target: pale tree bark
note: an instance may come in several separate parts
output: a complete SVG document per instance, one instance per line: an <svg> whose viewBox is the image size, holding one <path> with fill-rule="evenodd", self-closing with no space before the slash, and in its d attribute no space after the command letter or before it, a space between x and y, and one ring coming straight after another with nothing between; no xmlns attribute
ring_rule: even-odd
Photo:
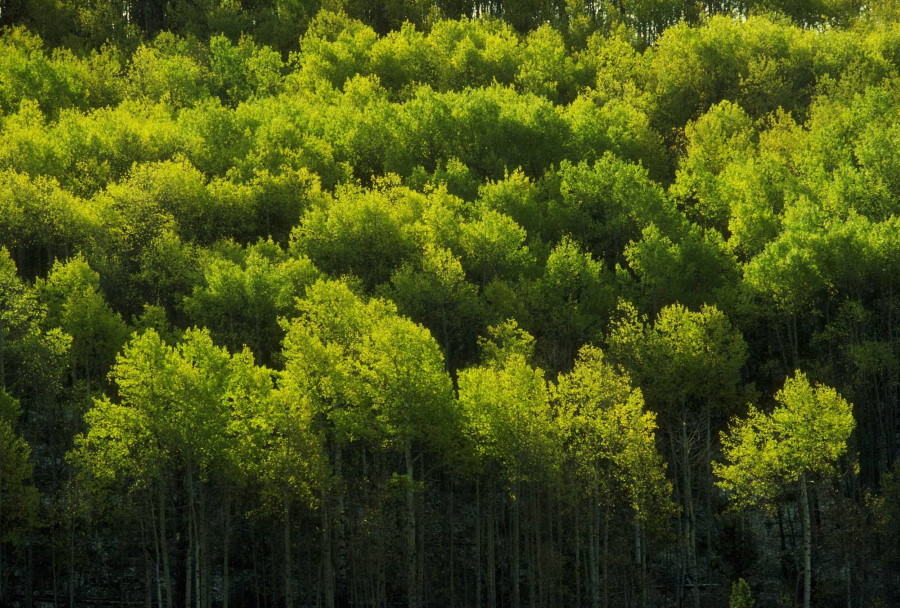
<svg viewBox="0 0 900 608"><path fill-rule="evenodd" d="M804 574L803 583L803 604L804 608L810 608L811 600L811 578L812 574L811 563L811 526L810 509L808 491L808 483L804 472L800 477L800 506L803 530L802 553Z"/></svg>
<svg viewBox="0 0 900 608"><path fill-rule="evenodd" d="M407 603L409 608L416 608L419 602L418 591L417 546L416 525L414 475L414 463L410 444L407 442L404 448L407 480L406 495L406 528L407 562Z"/></svg>
<svg viewBox="0 0 900 608"><path fill-rule="evenodd" d="M521 490L519 482L514 482L513 487L514 496L513 498L511 524L511 565L512 603L514 608L521 608L520 577L520 516Z"/></svg>
<svg viewBox="0 0 900 608"><path fill-rule="evenodd" d="M291 587L291 559L290 510L287 498L284 499L283 514L284 558L284 586L285 604L286 608L293 608L293 595Z"/></svg>

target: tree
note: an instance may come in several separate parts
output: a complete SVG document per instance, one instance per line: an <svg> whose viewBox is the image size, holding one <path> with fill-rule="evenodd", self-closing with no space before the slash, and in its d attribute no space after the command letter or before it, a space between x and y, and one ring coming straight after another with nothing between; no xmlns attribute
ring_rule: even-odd
<svg viewBox="0 0 900 608"><path fill-rule="evenodd" d="M450 250L428 244L425 247L417 264L405 264L392 275L390 285L382 291L396 303L400 311L429 329L442 346L447 363L452 367L472 356L477 336L483 327L486 314L475 285L467 281L460 261Z"/></svg>
<svg viewBox="0 0 900 608"><path fill-rule="evenodd" d="M159 587L159 603L164 588L167 606L175 605L169 547L184 538L186 545L182 565L185 605L207 606L211 596L212 546L209 521L216 506L227 509L227 502L216 505L212 497L215 482L221 483L236 469L248 470L247 462L230 462L231 455L260 456L240 447L254 443L246 437L270 421L258 418L272 388L271 373L255 367L249 350L232 356L225 350L214 345L207 330L188 330L175 346L166 345L155 331L150 329L134 337L118 357L112 373L117 389L117 399L98 398L85 416L88 430L77 438L72 460L102 486L118 482L129 493L142 500L147 510L142 517L155 516L159 522L148 521L156 531L163 572ZM172 502L184 506L175 539L167 531L168 505ZM303 478L307 463L299 462L291 474Z"/></svg>
<svg viewBox="0 0 900 608"><path fill-rule="evenodd" d="M812 531L810 512L809 485L816 478L833 474L836 461L847 451L847 441L855 425L851 405L833 389L820 384L811 385L804 373L796 371L794 377L786 379L784 386L775 396L776 408L768 415L751 406L745 418L735 420L728 432L722 434L724 461L712 464L719 479L716 484L725 491L737 508L746 508L761 503L772 503L789 486L797 486L799 490L798 504L803 526L802 554L804 579L803 594L803 608L810 607L812 571L811 565Z"/></svg>
<svg viewBox="0 0 900 608"><path fill-rule="evenodd" d="M554 369L565 369L571 364L581 346L596 338L605 327L605 323L614 307L615 299L612 274L606 271L602 262L596 260L568 237L564 237L551 251L546 261L542 275L529 285L527 306L532 315L540 356Z"/></svg>
<svg viewBox="0 0 900 608"><path fill-rule="evenodd" d="M411 608L421 602L417 571L422 559L418 541L421 524L415 503L415 464L428 453L446 457L458 441L459 422L451 383L440 348L426 329L398 315L394 304L378 299L365 302L344 283L319 281L308 289L305 299L298 301L299 316L286 325L285 370L280 381L281 390L308 400L311 414L328 454L335 493L323 502L323 559L326 602L330 605L336 600L332 542L341 550L345 504L344 490L345 462L356 451L400 455L403 475L406 594Z"/></svg>
<svg viewBox="0 0 900 608"><path fill-rule="evenodd" d="M591 166L586 162L575 164L564 160L558 170L545 176L552 198L548 205L547 218L554 229L554 238L567 234L580 241L595 258L603 260L609 269L623 261L623 251L628 242L639 238L643 226L651 222L667 233L679 227L679 217L673 203L666 199L658 185L650 179L645 169L639 165L622 159L611 153L606 153Z"/></svg>
<svg viewBox="0 0 900 608"><path fill-rule="evenodd" d="M742 578L732 584L732 585L729 603L729 608L754 608L755 603L752 599L750 587L746 581Z"/></svg>
<svg viewBox="0 0 900 608"><path fill-rule="evenodd" d="M14 431L20 411L17 401L0 388L0 602L4 601L6 589L7 573L5 573L4 544L20 542L24 533L36 524L36 519L39 495L35 487L30 483L32 474L31 455L31 447Z"/></svg>
<svg viewBox="0 0 900 608"><path fill-rule="evenodd" d="M692 580L693 605L700 606L698 547L698 497L705 498L707 513L712 513L714 496L712 491L710 463L714 446L714 430L737 403L740 393L741 370L747 357L747 346L742 336L721 311L711 306L704 306L698 311L691 311L680 305L668 306L661 310L651 328L630 304L621 304L621 318L613 324L609 337L609 354L627 369L641 388L649 407L659 415L662 429L668 444L668 457L683 510L679 525L686 571ZM705 531L707 550L712 551L712 522L707 518Z"/></svg>
<svg viewBox="0 0 900 608"><path fill-rule="evenodd" d="M306 257L288 257L282 249L270 241L262 241L243 250L233 251L235 260L213 254L205 265L203 283L194 286L192 294L183 300L182 306L191 321L210 330L216 340L234 352L238 352L245 346L249 346L259 361L270 363L279 350L284 333L278 322L279 318L293 312L295 299L303 295L305 289L319 277L319 272Z"/></svg>
<svg viewBox="0 0 900 608"><path fill-rule="evenodd" d="M588 503L590 580L592 607L609 606L610 577L608 572L610 527L615 508L625 506L630 510L631 519L638 529L636 552L643 563L639 526L654 519L661 521L675 509L671 501L671 484L665 479L665 466L656 447L656 416L645 408L640 390L633 387L630 378L605 360L604 353L592 345L581 347L572 372L559 376L553 395L556 420L565 454L566 485L570 484L577 499Z"/></svg>
<svg viewBox="0 0 900 608"><path fill-rule="evenodd" d="M88 264L80 255L66 262L57 261L46 279L37 283L37 291L41 300L48 308L46 324L51 327L59 327L73 338L70 352L72 379L85 383L86 393L91 393L93 383L100 385L105 384L105 376L128 335L128 330L120 315L109 307L100 288L100 277Z"/></svg>
<svg viewBox="0 0 900 608"><path fill-rule="evenodd" d="M487 527L486 585L491 607L496 605L496 511L494 503L495 486L499 482L507 485L511 500L510 559L512 590L511 606L521 606L521 572L520 525L522 506L525 496L522 485L548 483L556 479L559 472L560 456L559 443L553 427L548 384L541 369L532 367L534 340L511 319L488 330L488 338L481 340L483 363L463 370L458 375L458 391L466 435L471 438L475 455L480 466L479 496L476 500L476 543L479 556L482 542L482 525ZM481 521L480 480L486 481L489 499L487 521ZM479 581L476 585L480 603L482 564L476 564Z"/></svg>
<svg viewBox="0 0 900 608"><path fill-rule="evenodd" d="M327 204L311 208L304 215L292 234L291 251L309 256L318 267L332 274L351 273L361 279L370 288L388 280L395 269L414 256L415 245L411 228L425 204L425 196L399 186L396 179L385 179L377 189L367 190L353 186L340 187L334 198L329 197Z"/></svg>
<svg viewBox="0 0 900 608"><path fill-rule="evenodd" d="M405 527L407 568L406 577L407 605L412 608L420 607L422 590L418 581L418 567L424 556L420 555L418 537L422 524L415 505L415 462L427 451L447 456L458 441L459 420L450 377L446 370L443 354L426 328L393 314L378 323L360 346L356 371L363 384L355 397L366 399L373 411L382 441L388 449L402 453L405 466Z"/></svg>

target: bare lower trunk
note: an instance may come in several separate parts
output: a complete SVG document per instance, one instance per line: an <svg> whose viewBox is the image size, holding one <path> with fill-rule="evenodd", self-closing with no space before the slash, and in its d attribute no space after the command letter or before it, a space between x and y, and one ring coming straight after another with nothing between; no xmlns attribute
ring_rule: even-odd
<svg viewBox="0 0 900 608"><path fill-rule="evenodd" d="M224 508L225 528L223 542L223 589L222 594L223 604L223 608L229 608L230 584L229 569L229 554L230 542L229 544L231 530L230 519L230 504L226 498Z"/></svg>
<svg viewBox="0 0 900 608"><path fill-rule="evenodd" d="M609 571L608 567L609 561L609 537L610 515L609 510L605 510L603 522L603 542L602 565L602 579L603 583L602 602L602 608L608 608L609 604Z"/></svg>
<svg viewBox="0 0 900 608"><path fill-rule="evenodd" d="M488 604L489 608L497 608L496 562L496 511L494 486L493 482L489 484L488 501L488 510L487 533L486 537L487 543L487 580Z"/></svg>
<svg viewBox="0 0 900 608"><path fill-rule="evenodd" d="M517 481L513 486L514 498L513 496L511 529L510 533L511 537L511 564L512 604L514 608L521 608L520 579L520 504L522 499L520 489L520 485Z"/></svg>
<svg viewBox="0 0 900 608"><path fill-rule="evenodd" d="M406 492L406 520L407 568L407 602L408 608L417 608L419 601L417 580L418 576L417 565L417 548L414 482L414 465L410 444L406 444L404 453L405 457L407 481Z"/></svg>
<svg viewBox="0 0 900 608"><path fill-rule="evenodd" d="M699 582L697 562L696 541L696 517L693 496L693 485L691 467L691 458L690 441L688 437L686 425L682 425L683 456L684 460L682 468L684 479L683 495L686 514L686 547L688 571L691 581L691 585L694 608L700 608Z"/></svg>
<svg viewBox="0 0 900 608"><path fill-rule="evenodd" d="M334 572L332 558L332 549L331 516L327 496L322 498L322 571L324 600L326 608L334 608L335 604L335 595Z"/></svg>
<svg viewBox="0 0 900 608"><path fill-rule="evenodd" d="M589 531L589 546L590 589L591 605L592 608L600 608L600 594L601 590L600 575L600 563L599 519L600 515L599 508L596 504L592 504L590 512Z"/></svg>
<svg viewBox="0 0 900 608"><path fill-rule="evenodd" d="M284 586L285 604L286 608L292 608L293 604L293 596L291 588L291 546L290 523L290 512L287 500L284 501L284 514L283 519L284 531Z"/></svg>
<svg viewBox="0 0 900 608"><path fill-rule="evenodd" d="M800 479L800 510L801 510L803 541L802 545L804 577L803 580L803 604L804 608L810 608L811 598L811 531L810 510L807 480L805 474L801 474Z"/></svg>
<svg viewBox="0 0 900 608"><path fill-rule="evenodd" d="M480 481L476 481L475 509L476 513L475 522L475 562L476 566L475 571L476 582L475 589L475 608L481 608L482 594L482 517L481 500Z"/></svg>

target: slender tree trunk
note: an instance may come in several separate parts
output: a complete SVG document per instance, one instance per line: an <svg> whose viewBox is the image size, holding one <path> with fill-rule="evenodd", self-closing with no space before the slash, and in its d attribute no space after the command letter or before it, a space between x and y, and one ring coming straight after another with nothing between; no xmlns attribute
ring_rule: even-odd
<svg viewBox="0 0 900 608"><path fill-rule="evenodd" d="M284 561L284 590L285 604L286 608L293 608L293 596L291 588L291 545L290 522L290 512L288 500L285 497L283 511Z"/></svg>
<svg viewBox="0 0 900 608"><path fill-rule="evenodd" d="M322 571L324 600L326 608L335 608L335 594L334 573L332 553L332 542L331 517L329 505L329 498L327 495L322 497Z"/></svg>
<svg viewBox="0 0 900 608"><path fill-rule="evenodd" d="M162 559L165 591L166 593L166 604L167 608L173 608L173 594L168 545L166 519L165 497L164 492L165 486L164 481L160 481L159 486L158 498L159 508L159 531Z"/></svg>
<svg viewBox="0 0 900 608"><path fill-rule="evenodd" d="M255 525L251 527L251 544L252 566L254 585L255 608L260 608L261 601L260 596L260 586L258 560L256 528Z"/></svg>
<svg viewBox="0 0 900 608"><path fill-rule="evenodd" d="M609 530L611 517L609 509L606 509L604 514L603 527L603 541L602 564L602 579L603 583L602 604L602 608L608 608L609 604L609 589L610 585L609 576Z"/></svg>
<svg viewBox="0 0 900 608"><path fill-rule="evenodd" d="M193 543L193 557L194 595L195 608L205 608L203 601L203 589L201 577L202 557L201 551L202 547L202 540L199 527L197 508L197 499L195 495L195 486L192 473L189 479L189 485L190 507L189 512Z"/></svg>
<svg viewBox="0 0 900 608"><path fill-rule="evenodd" d="M635 532L636 554L637 563L639 568L640 600L640 604L641 608L647 607L647 586L646 565L647 561L645 556L646 552L646 545L643 541L643 532L639 519L635 523Z"/></svg>
<svg viewBox="0 0 900 608"><path fill-rule="evenodd" d="M528 526L526 526L526 530L530 530L532 534L526 534L526 538L531 539L531 549L526 552L528 556L529 562L527 570L528 574L528 582L529 608L537 608L538 598L537 586L541 562L540 557L540 519L538 511L538 504L534 489L533 484L529 484L529 498L528 513L530 521Z"/></svg>
<svg viewBox="0 0 900 608"><path fill-rule="evenodd" d="M687 560L691 584L694 608L700 608L700 602L698 573L696 549L696 517L693 496L693 482L692 482L690 441L687 434L686 424L682 423L682 430L683 454L684 460L682 468L684 476L683 492L687 525L685 542L687 546Z"/></svg>
<svg viewBox="0 0 900 608"><path fill-rule="evenodd" d="M811 564L811 533L810 508L808 492L808 483L804 472L800 477L800 504L803 532L803 538L802 547L804 576L803 577L803 604L804 608L810 608L811 598L811 577L812 573Z"/></svg>
<svg viewBox="0 0 900 608"><path fill-rule="evenodd" d="M164 601L162 587L161 555L159 535L158 520L154 503L154 498L151 494L148 505L151 518L154 548L154 552L155 562L154 567L156 583L156 588L157 604L159 608L165 607Z"/></svg>
<svg viewBox="0 0 900 608"><path fill-rule="evenodd" d="M520 577L520 504L522 499L520 485L519 481L513 484L513 494L510 532L511 540L511 568L512 606L515 608L521 608Z"/></svg>
<svg viewBox="0 0 900 608"><path fill-rule="evenodd" d="M197 608L211 608L212 600L211 575L211 567L209 539L209 531L208 512L206 500L206 484L201 482L199 485L199 501L198 534L200 541L199 545L200 549L198 564L198 571L200 583L200 590L203 591Z"/></svg>
<svg viewBox="0 0 900 608"><path fill-rule="evenodd" d="M53 604L54 608L59 608L58 595L58 563L56 551L56 547L51 545L51 568L52 586Z"/></svg>
<svg viewBox="0 0 900 608"><path fill-rule="evenodd" d="M185 559L185 594L183 606L186 608L191 608L192 591L193 565L192 560L193 556L195 539L194 538L191 513L191 508L189 505L188 513L185 514L188 546Z"/></svg>
<svg viewBox="0 0 900 608"><path fill-rule="evenodd" d="M417 547L416 552L417 580L417 600L420 605L429 604L429 598L426 594L427 590L425 583L425 569L426 563L424 513L425 513L425 496L424 492L417 492L415 495L415 523ZM419 479L424 480L426 477L426 465L424 453L419 458L420 475Z"/></svg>
<svg viewBox="0 0 900 608"><path fill-rule="evenodd" d="M600 510L596 502L591 503L589 527L589 551L590 573L590 586L591 608L600 608L600 596L601 592L600 573L600 553L599 526Z"/></svg>
<svg viewBox="0 0 900 608"><path fill-rule="evenodd" d="M418 605L417 564L417 544L416 531L414 462L412 454L411 446L408 441L404 447L407 480L405 497L406 503L406 539L407 561L407 602L408 608L414 608Z"/></svg>
<svg viewBox="0 0 900 608"><path fill-rule="evenodd" d="M453 473L451 470L449 482L449 514L448 518L449 524L449 564L450 604L451 608L456 608L455 569L455 535L454 506L455 490Z"/></svg>
<svg viewBox="0 0 900 608"><path fill-rule="evenodd" d="M687 546L685 540L685 518L682 513L676 520L676 538L678 539L676 557L677 563L676 590L676 602L679 607L683 604L684 594L684 585L687 568ZM674 434L670 433L669 438L670 459L673 469L672 473L673 495L680 498L683 503L683 495L681 484L683 476L681 472L682 465L679 461L677 445L679 441Z"/></svg>
<svg viewBox="0 0 900 608"><path fill-rule="evenodd" d="M229 608L230 592L230 570L229 557L231 526L230 516L231 508L227 490L224 505L224 527L223 550L223 589L222 593L223 599L223 608Z"/></svg>
<svg viewBox="0 0 900 608"><path fill-rule="evenodd" d="M34 566L33 557L33 538L29 535L26 548L26 565L25 608L33 608L33 570Z"/></svg>
<svg viewBox="0 0 900 608"><path fill-rule="evenodd" d="M152 582L152 572L151 563L148 546L148 541L146 535L146 528L144 522L143 517L139 517L139 521L141 532L141 542L143 551L145 567L145 574L144 578L145 586L145 600L144 602L145 608L152 608L153 587ZM69 607L75 606L70 594L70 598Z"/></svg>
<svg viewBox="0 0 900 608"><path fill-rule="evenodd" d="M575 564L576 582L575 580L576 600L575 605L580 608L582 605L582 583L581 560L581 527L578 515L579 511L576 507L575 512Z"/></svg>
<svg viewBox="0 0 900 608"><path fill-rule="evenodd" d="M482 506L480 486L480 479L476 483L475 510L476 514L475 529L475 575L476 579L475 592L475 608L481 608L482 594L482 530L483 526L482 521Z"/></svg>
<svg viewBox="0 0 900 608"><path fill-rule="evenodd" d="M0 528L0 606L5 605L4 597L5 589L4 582L3 553L2 528ZM3 508L2 510L3 503L2 488L0 488L0 523L2 521Z"/></svg>
<svg viewBox="0 0 900 608"><path fill-rule="evenodd" d="M343 450L340 444L336 443L334 451L334 468L336 483L335 509L331 531L334 546L332 556L332 579L333 597L346 593L347 575L347 550L346 543L345 510L346 505L343 472Z"/></svg>
<svg viewBox="0 0 900 608"><path fill-rule="evenodd" d="M69 553L68 568L68 581L69 603L69 607L75 607L75 601L74 599L75 595L75 528L74 515L70 514L68 542ZM2 598L0 598L0 605L2 605Z"/></svg>
<svg viewBox="0 0 900 608"><path fill-rule="evenodd" d="M489 608L497 608L496 561L496 528L497 522L494 485L493 481L489 482L488 501L488 510L487 531L486 539L487 543L487 580L488 604Z"/></svg>

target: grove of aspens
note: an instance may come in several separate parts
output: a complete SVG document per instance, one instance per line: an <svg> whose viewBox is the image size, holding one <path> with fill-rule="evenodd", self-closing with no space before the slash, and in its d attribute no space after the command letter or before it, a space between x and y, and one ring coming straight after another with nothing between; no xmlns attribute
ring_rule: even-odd
<svg viewBox="0 0 900 608"><path fill-rule="evenodd" d="M893 0L0 0L0 607L291 608L885 608L900 605L900 4Z"/></svg>

